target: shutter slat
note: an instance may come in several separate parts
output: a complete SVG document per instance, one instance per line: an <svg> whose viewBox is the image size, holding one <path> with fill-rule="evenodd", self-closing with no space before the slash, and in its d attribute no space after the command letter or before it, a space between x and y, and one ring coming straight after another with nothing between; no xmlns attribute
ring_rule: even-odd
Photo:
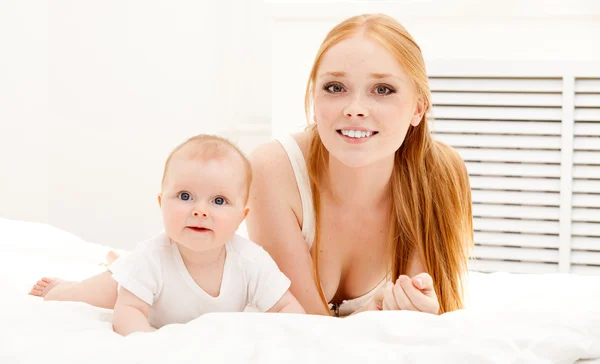
<svg viewBox="0 0 600 364"><path fill-rule="evenodd" d="M578 264L597 265L600 269L600 252L582 251L571 251L571 262L574 264Z"/></svg>
<svg viewBox="0 0 600 364"><path fill-rule="evenodd" d="M573 183L573 192L578 193L596 193L600 194L600 182L596 180L574 180Z"/></svg>
<svg viewBox="0 0 600 364"><path fill-rule="evenodd" d="M509 247L487 246L484 245L480 246L476 246L473 253L473 256L478 259L512 260L539 262L547 262L558 263L558 250L554 249L519 248L517 247Z"/></svg>
<svg viewBox="0 0 600 364"><path fill-rule="evenodd" d="M470 179L471 187L478 189L506 190L521 191L533 191L556 192L560 191L560 179L540 178L526 178L512 177L472 176Z"/></svg>
<svg viewBox="0 0 600 364"><path fill-rule="evenodd" d="M543 164L497 163L486 163L466 162L467 170L470 175L504 176L525 177L560 177L560 166L558 165Z"/></svg>
<svg viewBox="0 0 600 364"><path fill-rule="evenodd" d="M585 222L596 222L600 223L600 208L595 209L591 208L586 209L578 208L573 208L572 213L572 221Z"/></svg>
<svg viewBox="0 0 600 364"><path fill-rule="evenodd" d="M577 78L575 84L575 92L578 93L583 92L587 92L600 93L600 78L592 78L588 79L582 78Z"/></svg>
<svg viewBox="0 0 600 364"><path fill-rule="evenodd" d="M600 108L576 108L574 114L574 120L577 121L600 121Z"/></svg>
<svg viewBox="0 0 600 364"><path fill-rule="evenodd" d="M468 119L509 120L551 120L560 121L562 116L562 110L559 108L527 108L505 107L483 107L449 106L439 106L434 109L432 114L434 118L453 119L457 119L461 120Z"/></svg>
<svg viewBox="0 0 600 364"><path fill-rule="evenodd" d="M600 179L600 166L575 165L573 169L573 177L577 179Z"/></svg>
<svg viewBox="0 0 600 364"><path fill-rule="evenodd" d="M573 197L573 206L576 207L600 207L600 195L592 195L578 194L574 194Z"/></svg>
<svg viewBox="0 0 600 364"><path fill-rule="evenodd" d="M573 237L572 240L572 249L577 250L585 250L600 251L600 239L596 238L586 237Z"/></svg>
<svg viewBox="0 0 600 364"><path fill-rule="evenodd" d="M579 275L600 275L600 266L575 265L571 265L571 273Z"/></svg>
<svg viewBox="0 0 600 364"><path fill-rule="evenodd" d="M485 134L505 134L512 135L516 134L533 135L561 135L561 127L560 123L552 122L531 122L511 121L467 120L469 121L457 120L451 120L435 119L429 122L433 132L438 133L462 133Z"/></svg>
<svg viewBox="0 0 600 364"><path fill-rule="evenodd" d="M577 150L593 150L600 151L600 137L577 137L574 141L574 149Z"/></svg>
<svg viewBox="0 0 600 364"><path fill-rule="evenodd" d="M460 154L465 161L479 161L502 162L513 162L536 163L552 163L559 164L561 160L560 151L532 150L491 149L479 149L475 148L471 149L465 148L455 148Z"/></svg>
<svg viewBox="0 0 600 364"><path fill-rule="evenodd" d="M477 147L517 149L519 148L536 149L560 149L561 145L561 136L539 136L503 135L480 135L458 134L448 134L436 133L435 138L455 147Z"/></svg>
<svg viewBox="0 0 600 364"><path fill-rule="evenodd" d="M451 105L465 105L469 106L476 105L486 106L487 105L510 106L552 106L559 107L563 104L561 94L557 93L494 93L462 92L461 93L445 92L432 92L432 102L434 106ZM587 100L582 98L582 102L586 105Z"/></svg>
<svg viewBox="0 0 600 364"><path fill-rule="evenodd" d="M503 232L509 232L541 234L559 234L559 226L558 222L548 221L526 220L515 220L491 218L486 218L474 217L473 220L474 228L478 231Z"/></svg>
<svg viewBox="0 0 600 364"><path fill-rule="evenodd" d="M599 237L600 237L600 223L572 222L572 234L575 236Z"/></svg>
<svg viewBox="0 0 600 364"><path fill-rule="evenodd" d="M474 239L477 244L489 245L518 246L540 248L554 248L558 249L560 243L558 235L538 235L530 234L508 233L481 232L476 231L474 234Z"/></svg>
<svg viewBox="0 0 600 364"><path fill-rule="evenodd" d="M576 94L575 97L575 106L578 107L600 107L600 93L596 94Z"/></svg>
<svg viewBox="0 0 600 364"><path fill-rule="evenodd" d="M501 191L479 190L472 190L472 201L480 203L491 203L515 205L527 205L550 206L560 206L560 195L557 193L531 192Z"/></svg>
<svg viewBox="0 0 600 364"><path fill-rule="evenodd" d="M575 164L600 165L600 154L596 152L579 151L575 151L573 159Z"/></svg>
<svg viewBox="0 0 600 364"><path fill-rule="evenodd" d="M492 78L445 78L431 77L429 81L431 91L475 91L506 92L551 92L562 93L562 80L558 78L556 79L514 79Z"/></svg>
<svg viewBox="0 0 600 364"><path fill-rule="evenodd" d="M500 272L523 273L554 273L558 272L558 264L539 263L529 262L516 262L496 260L473 260L469 262L469 269L473 271L484 272Z"/></svg>
<svg viewBox="0 0 600 364"><path fill-rule="evenodd" d="M499 205L480 204L476 203L473 206L473 215L479 217L510 218L537 219L546 220L554 220L558 221L560 215L560 211L558 207L521 206Z"/></svg>
<svg viewBox="0 0 600 364"><path fill-rule="evenodd" d="M574 128L574 132L575 136L600 136L600 123L587 123L579 122L575 124Z"/></svg>

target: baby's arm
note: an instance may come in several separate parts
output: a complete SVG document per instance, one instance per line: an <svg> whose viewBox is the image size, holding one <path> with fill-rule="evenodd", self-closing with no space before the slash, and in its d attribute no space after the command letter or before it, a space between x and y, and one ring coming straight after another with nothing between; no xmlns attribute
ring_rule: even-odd
<svg viewBox="0 0 600 364"><path fill-rule="evenodd" d="M276 304L270 309L266 312L292 313L305 313L304 309L290 291L288 290Z"/></svg>
<svg viewBox="0 0 600 364"><path fill-rule="evenodd" d="M122 287L120 287L117 300L115 306L113 316L113 327L114 331L124 336L128 335L135 332L148 332L157 331L149 323L148 316L150 305L142 300L126 289Z"/></svg>

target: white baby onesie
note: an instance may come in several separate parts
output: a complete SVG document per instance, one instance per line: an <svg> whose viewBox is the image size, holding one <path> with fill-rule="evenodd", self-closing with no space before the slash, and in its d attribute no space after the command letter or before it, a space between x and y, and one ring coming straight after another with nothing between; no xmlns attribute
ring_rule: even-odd
<svg viewBox="0 0 600 364"><path fill-rule="evenodd" d="M220 292L218 297L211 296L195 283L185 266L177 245L163 232L152 239L139 243L134 251L118 259L109 268L113 277L119 284L150 305L148 320L155 329L173 323L186 323L206 313L213 312L242 312L248 305L260 311L265 312L278 302L289 288L291 282L279 269L268 253L261 247L247 239L236 234L226 245L226 255Z"/></svg>

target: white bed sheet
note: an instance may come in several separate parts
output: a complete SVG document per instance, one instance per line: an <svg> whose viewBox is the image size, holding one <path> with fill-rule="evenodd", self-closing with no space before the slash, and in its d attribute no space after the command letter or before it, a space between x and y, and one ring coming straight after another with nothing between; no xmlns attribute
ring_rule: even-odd
<svg viewBox="0 0 600 364"><path fill-rule="evenodd" d="M438 316L409 312L373 312L342 319L304 315L265 314L251 313L207 314L185 325L170 325L152 334L135 334L124 338L111 331L111 311L80 303L48 302L26 295L32 284L43 275L61 276L70 279L81 279L103 270L100 264L109 248L85 242L75 236L47 225L0 219L0 363L178 363L211 361L233 363L437 363L569 363L588 358L587 363L600 361L600 277L561 275L470 274L468 309Z"/></svg>

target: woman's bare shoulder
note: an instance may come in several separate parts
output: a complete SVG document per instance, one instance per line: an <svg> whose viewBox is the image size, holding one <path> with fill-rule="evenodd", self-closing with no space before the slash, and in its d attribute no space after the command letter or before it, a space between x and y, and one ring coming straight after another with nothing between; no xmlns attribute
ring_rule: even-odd
<svg viewBox="0 0 600 364"><path fill-rule="evenodd" d="M275 139L255 148L249 156L252 167L253 177L249 202L251 205L259 202L264 204L266 199L272 200L274 199L281 203L288 205L299 220L302 215L302 205L296 180L290 160L283 146ZM309 136L304 133L300 133L291 136L295 139L306 159L310 140Z"/></svg>
<svg viewBox="0 0 600 364"><path fill-rule="evenodd" d="M275 177L273 174L280 177L284 177L287 174L286 171L292 173L290 176L293 177L293 172L288 156L282 145L276 140L272 140L255 148L250 154L249 156L254 172L258 173L262 176L264 172L270 177ZM310 144L310 132L303 132L301 133L293 134L292 137L296 142L300 148L305 159L307 158Z"/></svg>
<svg viewBox="0 0 600 364"><path fill-rule="evenodd" d="M309 152L310 145L312 138L312 133L308 131L300 133L299 133L292 135L295 140L299 146L301 150L305 160L306 160Z"/></svg>

